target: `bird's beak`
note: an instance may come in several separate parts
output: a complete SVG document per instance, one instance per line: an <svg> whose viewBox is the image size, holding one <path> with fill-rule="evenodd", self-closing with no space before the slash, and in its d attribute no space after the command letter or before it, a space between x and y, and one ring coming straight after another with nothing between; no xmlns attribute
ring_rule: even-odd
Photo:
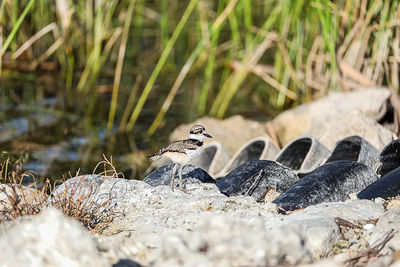
<svg viewBox="0 0 400 267"><path fill-rule="evenodd" d="M203 135L209 138L214 138L212 136L205 132L203 132Z"/></svg>

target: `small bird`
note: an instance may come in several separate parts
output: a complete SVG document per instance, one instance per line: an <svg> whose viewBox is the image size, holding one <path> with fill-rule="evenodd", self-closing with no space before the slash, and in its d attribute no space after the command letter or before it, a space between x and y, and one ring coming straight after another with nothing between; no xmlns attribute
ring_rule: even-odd
<svg viewBox="0 0 400 267"><path fill-rule="evenodd" d="M166 147L161 149L157 152L147 157L154 160L162 157L166 157L170 158L173 162L178 163L180 167L179 170L180 185L180 189L183 190L182 174L182 170L183 166L189 163L191 159L195 157L201 150L203 145L203 141L204 137L211 138L213 137L207 133L205 127L201 125L195 125L191 127L189 134L189 138L187 139L176 141L172 143ZM174 181L177 165L176 163L172 171L171 186L173 190L175 186Z"/></svg>

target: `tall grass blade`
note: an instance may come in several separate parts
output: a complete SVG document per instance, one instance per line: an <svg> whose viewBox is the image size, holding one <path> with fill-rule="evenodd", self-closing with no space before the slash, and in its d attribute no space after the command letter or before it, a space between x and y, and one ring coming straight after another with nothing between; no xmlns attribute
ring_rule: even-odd
<svg viewBox="0 0 400 267"><path fill-rule="evenodd" d="M161 10L162 8L161 15L160 25L161 31L161 35L162 45L163 49L165 47L167 43L169 38L168 33L168 0L161 0Z"/></svg>
<svg viewBox="0 0 400 267"><path fill-rule="evenodd" d="M330 9L329 0L318 0L319 6L320 6L317 10L322 28L322 35L324 42L325 48L329 54L330 58L330 75L331 73L330 82L330 88L334 90L338 90L336 78L337 73L336 50L336 43L337 39L335 26L334 23L334 19L331 14Z"/></svg>
<svg viewBox="0 0 400 267"><path fill-rule="evenodd" d="M132 130L135 124L151 90L154 84L172 49L181 32L192 12L197 4L198 0L191 0L183 14L174 31L171 37L168 41L158 61L156 66L153 71L148 81L145 86L132 114L126 128L128 131Z"/></svg>
<svg viewBox="0 0 400 267"><path fill-rule="evenodd" d="M126 127L127 121L128 123L129 116L133 107L134 102L136 98L138 90L139 90L140 84L142 80L142 76L141 75L137 75L135 82L131 90L126 104L125 107L118 130L118 132L123 132Z"/></svg>
<svg viewBox="0 0 400 267"><path fill-rule="evenodd" d="M243 4L244 22L246 35L245 36L246 50L250 50L254 48L253 47L254 44L252 39L253 39L251 32L252 23L252 19L251 0L242 0Z"/></svg>
<svg viewBox="0 0 400 267"><path fill-rule="evenodd" d="M88 62L90 54L89 53L93 48L93 39L94 11L93 4L94 4L92 0L86 0L85 3L85 17L84 17L86 29L86 41L85 39L87 53L86 54L86 59Z"/></svg>
<svg viewBox="0 0 400 267"><path fill-rule="evenodd" d="M15 24L6 40L3 45L0 51L0 57L2 57L12 41L16 36L16 34L23 21L27 15L31 8L35 2L35 0L30 0Z"/></svg>
<svg viewBox="0 0 400 267"><path fill-rule="evenodd" d="M199 98L198 109L198 115L200 116L205 114L205 112L207 104L207 100L210 88L211 88L212 82L213 72L215 64L216 52L220 30L220 26L211 37L210 48L207 64L204 73L204 83L201 89ZM219 0L218 3L218 14L220 14L223 8L224 0Z"/></svg>
<svg viewBox="0 0 400 267"><path fill-rule="evenodd" d="M3 43L3 38L2 27L0 27L0 50L2 49ZM0 57L0 78L2 74L2 57Z"/></svg>
<svg viewBox="0 0 400 267"><path fill-rule="evenodd" d="M228 89L226 94L223 98L216 114L217 118L222 118L224 115L232 98L237 91L249 72L249 70L255 66L258 62L268 47L272 44L273 40L273 36L267 36L261 44L256 48L254 52L252 51L252 53L246 57L243 63L243 66L232 75L232 80L230 81Z"/></svg>
<svg viewBox="0 0 400 267"><path fill-rule="evenodd" d="M129 34L129 30L130 28L135 4L135 0L131 0L128 7L126 21L125 19L121 42L119 50L117 64L114 78L114 82L112 92L112 97L109 115L107 127L108 130L111 130L114 124L116 110L118 99L118 95L121 78L122 72L123 64L125 57L126 47Z"/></svg>
<svg viewBox="0 0 400 267"><path fill-rule="evenodd" d="M44 27L35 34L30 38L13 53L12 57L14 60L18 58L20 56L30 47L37 41L45 35L50 32L53 32L55 38L57 39L59 36L58 28L56 24L54 23L50 23L50 24Z"/></svg>
<svg viewBox="0 0 400 267"><path fill-rule="evenodd" d="M5 7L4 9L5 5L5 1L1 1L0 4L0 23L2 22L3 18L4 11Z"/></svg>

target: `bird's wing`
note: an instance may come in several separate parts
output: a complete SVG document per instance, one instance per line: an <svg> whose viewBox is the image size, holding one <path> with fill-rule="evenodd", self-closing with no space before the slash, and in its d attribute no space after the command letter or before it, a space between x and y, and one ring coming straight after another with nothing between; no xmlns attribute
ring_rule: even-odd
<svg viewBox="0 0 400 267"><path fill-rule="evenodd" d="M161 149L157 152L149 156L147 158L156 159L160 157L166 152L183 152L186 150L195 150L199 147L198 146L195 141L194 143L192 140L180 140L172 143L166 147Z"/></svg>
<svg viewBox="0 0 400 267"><path fill-rule="evenodd" d="M197 147L197 145L190 140L181 140L172 143L162 150L164 151L162 152L168 151L177 152L187 150L185 149L191 150L195 150Z"/></svg>

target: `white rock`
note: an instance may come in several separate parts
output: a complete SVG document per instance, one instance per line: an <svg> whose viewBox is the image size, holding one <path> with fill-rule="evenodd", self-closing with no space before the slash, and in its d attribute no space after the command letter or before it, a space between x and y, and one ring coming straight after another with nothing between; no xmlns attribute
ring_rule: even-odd
<svg viewBox="0 0 400 267"><path fill-rule="evenodd" d="M109 262L98 252L96 242L88 232L76 221L66 217L58 210L54 208L50 208L44 210L35 216L23 217L21 219L14 221L7 231L0 236L0 259L2 266L109 266Z"/></svg>
<svg viewBox="0 0 400 267"><path fill-rule="evenodd" d="M169 186L153 187L141 181L110 178L103 177L100 183L85 183L88 187L95 185L91 199L99 204L108 202L119 217L105 230L104 234L130 233L130 238L152 249L145 259L139 257L139 250L134 243L126 246L133 246L131 252L123 255L132 255L127 257L144 263L153 261L156 266L178 265L187 266L230 266L257 265L264 261L270 264L278 264L284 260L293 264L303 263L322 258L330 251L334 242L340 238L339 228L335 222L336 216L354 223L378 218L384 213L383 205L367 200L353 200L335 203L324 203L287 215L277 214L275 205L255 202L253 198L244 196L228 197L220 193L215 184L189 184L187 193L178 190L172 191ZM119 254L113 255L113 263Z"/></svg>
<svg viewBox="0 0 400 267"><path fill-rule="evenodd" d="M311 128L306 133L313 136L316 138L329 149L333 149L336 142L346 137L356 135L360 136L366 140L379 150L381 150L390 142L397 138L395 134L369 117L357 110L350 112L334 113L325 117L320 121L314 121Z"/></svg>
<svg viewBox="0 0 400 267"><path fill-rule="evenodd" d="M398 260L396 261L389 266L393 267L400 267L400 260Z"/></svg>
<svg viewBox="0 0 400 267"><path fill-rule="evenodd" d="M125 236L125 234L117 234L119 235L105 236L97 236L97 246L102 255L112 264L116 264L121 263L121 260L124 260L147 266L149 265L149 256L151 252L148 247L141 243L136 241L128 235L128 237ZM131 264L127 266L132 266Z"/></svg>
<svg viewBox="0 0 400 267"><path fill-rule="evenodd" d="M267 229L273 230L277 227L300 228L305 237L313 257L317 259L325 256L330 250L334 242L340 238L339 228L335 222L335 218L338 217L354 223L371 219L375 219L382 215L384 211L383 206L368 200L352 200L345 202L340 202L324 203L317 205L308 207L301 211L295 212L288 216L283 216L274 218L266 222Z"/></svg>
<svg viewBox="0 0 400 267"><path fill-rule="evenodd" d="M338 260L334 258L330 258L315 262L314 262L310 264L304 264L297 266L300 267L343 267L344 265L344 261L342 260Z"/></svg>
<svg viewBox="0 0 400 267"><path fill-rule="evenodd" d="M376 226L373 224L365 224L363 227L364 230L370 230Z"/></svg>
<svg viewBox="0 0 400 267"><path fill-rule="evenodd" d="M265 232L262 220L259 218L246 222L240 219L222 215L210 217L206 220L197 228L192 232L183 232L167 235L164 240L160 257L155 262L155 266L262 266L266 264L277 264L283 260L292 264L302 262L309 262L311 259L310 254L303 241L303 237L298 235L298 231L295 230L291 231L275 231Z"/></svg>
<svg viewBox="0 0 400 267"><path fill-rule="evenodd" d="M386 200L380 197L376 198L373 200L375 203L383 204L382 205L386 202Z"/></svg>
<svg viewBox="0 0 400 267"><path fill-rule="evenodd" d="M273 120L273 124L281 142L284 145L299 136L312 133L312 127L316 130L325 123L329 123L328 118L332 118L337 114L348 114L353 111L358 111L367 117L374 121L379 120L386 113L387 107L387 102L390 96L390 90L382 88L364 88L359 90L355 90L351 92L332 93L327 96L313 102L301 105L293 109L281 113ZM339 132L352 125L331 124L334 131L335 126ZM362 130L368 130L366 126L357 131L362 133ZM340 139L338 135L336 140L331 141L333 144ZM372 141L365 137L372 144L379 148ZM323 142L329 149L331 147ZM319 138L320 136L313 136Z"/></svg>

